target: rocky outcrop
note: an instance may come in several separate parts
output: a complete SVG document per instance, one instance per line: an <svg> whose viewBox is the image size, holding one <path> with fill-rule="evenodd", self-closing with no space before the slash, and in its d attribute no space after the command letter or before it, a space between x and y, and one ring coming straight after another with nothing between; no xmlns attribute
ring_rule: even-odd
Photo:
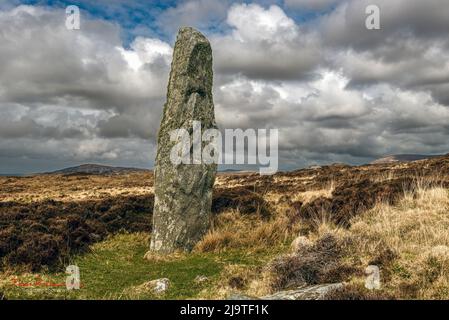
<svg viewBox="0 0 449 320"><path fill-rule="evenodd" d="M337 283L333 284L319 284L317 285L304 287L292 290L282 291L269 295L263 297L260 299L269 300L320 300L326 296L331 291L339 289L343 287L343 283Z"/></svg>
<svg viewBox="0 0 449 320"><path fill-rule="evenodd" d="M242 294L238 293L234 293L229 296L227 300L320 300L326 297L327 294L336 290L341 289L345 286L341 283L335 283L331 284L319 284L317 285L300 287L296 289L281 291L277 292L273 294L260 297L255 297Z"/></svg>

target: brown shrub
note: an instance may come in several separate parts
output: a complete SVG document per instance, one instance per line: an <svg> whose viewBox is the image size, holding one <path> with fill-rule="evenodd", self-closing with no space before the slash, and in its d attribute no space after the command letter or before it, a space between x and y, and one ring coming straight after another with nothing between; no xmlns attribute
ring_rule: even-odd
<svg viewBox="0 0 449 320"><path fill-rule="evenodd" d="M32 266L33 269L37 269L40 266L46 265L50 262L56 261L60 255L60 246L62 242L62 238L39 232L30 233L30 236L24 239L20 246L14 251L7 255L6 260L7 263L13 265L18 265L23 264Z"/></svg>
<svg viewBox="0 0 449 320"><path fill-rule="evenodd" d="M222 250L226 248L230 244L234 241L234 234L229 231L225 230L220 232L215 232L211 231L206 234L196 245L195 250L202 252L217 252Z"/></svg>
<svg viewBox="0 0 449 320"><path fill-rule="evenodd" d="M346 265L341 262L342 257L344 256L346 245L343 240L339 240L332 235L328 234L319 239L315 244L301 246L295 254L279 257L272 261L269 266L269 270L273 275L273 280L272 287L276 290L281 290L308 284L310 285L331 282L345 281L350 276L359 270Z"/></svg>
<svg viewBox="0 0 449 320"><path fill-rule="evenodd" d="M398 287L400 295L407 298L408 299L417 299L419 295L419 293L422 288L421 289L421 284L417 283L413 283L403 282L404 283L400 283Z"/></svg>
<svg viewBox="0 0 449 320"><path fill-rule="evenodd" d="M148 196L122 196L108 199L72 202L64 202L49 200L31 203L0 202L0 225L8 226L0 232L0 258L3 265L26 266L33 271L37 271L45 266L54 267L66 262L70 255L87 250L89 244L102 240L109 234L113 234L121 230L131 232L151 232L151 222L153 206L153 195Z"/></svg>
<svg viewBox="0 0 449 320"><path fill-rule="evenodd" d="M390 248L387 247L381 251L377 256L368 263L370 265L375 265L379 267L389 267L398 257L397 253L395 252Z"/></svg>
<svg viewBox="0 0 449 320"><path fill-rule="evenodd" d="M381 291L373 290L369 290L364 287L360 285L347 285L341 288L335 289L326 294L322 299L325 300L395 300L398 298L393 295Z"/></svg>
<svg viewBox="0 0 449 320"><path fill-rule="evenodd" d="M245 215L256 214L260 215L263 217L269 217L271 211L268 204L260 194L252 190L254 188L248 187L236 187L234 188L222 189L214 190L212 209L212 213L220 213L232 209L236 210Z"/></svg>
<svg viewBox="0 0 449 320"><path fill-rule="evenodd" d="M379 182L373 182L367 179L355 182L346 182L336 188L332 193L332 199L321 197L315 200L302 206L299 211L299 215L303 218L308 219L320 217L324 213L329 215L333 222L347 227L351 218L367 210L371 209L378 203L394 204L403 196L405 191L410 190L413 183L413 178L401 178L401 179Z"/></svg>
<svg viewBox="0 0 449 320"><path fill-rule="evenodd" d="M230 288L239 290L243 290L246 287L247 283L247 282L243 277L239 276L233 276L228 280L228 284Z"/></svg>
<svg viewBox="0 0 449 320"><path fill-rule="evenodd" d="M354 276L358 276L362 274L361 269L355 266L342 263L335 263L324 269L319 278L319 283L329 283L344 282L348 280Z"/></svg>

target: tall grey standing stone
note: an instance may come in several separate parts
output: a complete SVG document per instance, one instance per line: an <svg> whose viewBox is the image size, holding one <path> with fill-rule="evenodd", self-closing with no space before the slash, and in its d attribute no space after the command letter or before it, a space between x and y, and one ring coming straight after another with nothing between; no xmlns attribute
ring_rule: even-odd
<svg viewBox="0 0 449 320"><path fill-rule="evenodd" d="M170 160L171 149L177 141L170 142L170 134L172 130L184 128L192 135L192 130L193 121L200 121L202 132L211 128L216 128L212 91L213 78L212 63L212 51L208 40L199 32L192 28L186 27L179 30L174 50L167 95L167 101L164 107L163 115L158 136L158 145L155 170L155 202L153 214L153 231L151 239L151 251L161 253L170 253L178 249L189 252L209 228L212 202L212 191L217 168L217 164L184 164L174 165Z"/></svg>

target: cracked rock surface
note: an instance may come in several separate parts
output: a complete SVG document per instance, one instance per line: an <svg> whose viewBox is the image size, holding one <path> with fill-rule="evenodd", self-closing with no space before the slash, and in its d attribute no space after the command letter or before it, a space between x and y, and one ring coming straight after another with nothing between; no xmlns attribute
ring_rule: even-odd
<svg viewBox="0 0 449 320"><path fill-rule="evenodd" d="M155 201L153 217L153 232L151 240L151 251L167 254L177 250L190 251L196 243L206 232L210 225L212 190L217 168L216 164L173 164L170 159L170 154L177 141L170 141L170 132L177 129L186 129L190 135L190 146L192 151L192 143L193 121L200 121L202 133L207 129L216 128L212 91L213 78L212 63L212 50L208 40L199 32L192 28L186 27L179 30L174 50L168 87L167 98L158 135L158 145L155 169Z"/></svg>

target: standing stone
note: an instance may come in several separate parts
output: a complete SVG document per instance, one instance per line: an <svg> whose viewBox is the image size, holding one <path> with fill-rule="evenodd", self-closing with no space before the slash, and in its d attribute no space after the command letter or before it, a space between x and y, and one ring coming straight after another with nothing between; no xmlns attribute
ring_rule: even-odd
<svg viewBox="0 0 449 320"><path fill-rule="evenodd" d="M158 136L158 145L155 170L155 202L153 216L153 231L151 241L151 250L160 253L170 253L178 249L189 252L209 228L212 202L212 192L217 168L217 164L184 164L174 165L170 159L170 153L177 141L170 141L170 131L177 129L186 129L192 137L192 132L193 121L200 121L202 132L211 128L216 128L212 91L213 78L212 63L212 51L208 40L199 32L191 28L186 27L179 30L174 50L167 95L167 101L164 107L163 115ZM192 138L190 142L192 151Z"/></svg>

